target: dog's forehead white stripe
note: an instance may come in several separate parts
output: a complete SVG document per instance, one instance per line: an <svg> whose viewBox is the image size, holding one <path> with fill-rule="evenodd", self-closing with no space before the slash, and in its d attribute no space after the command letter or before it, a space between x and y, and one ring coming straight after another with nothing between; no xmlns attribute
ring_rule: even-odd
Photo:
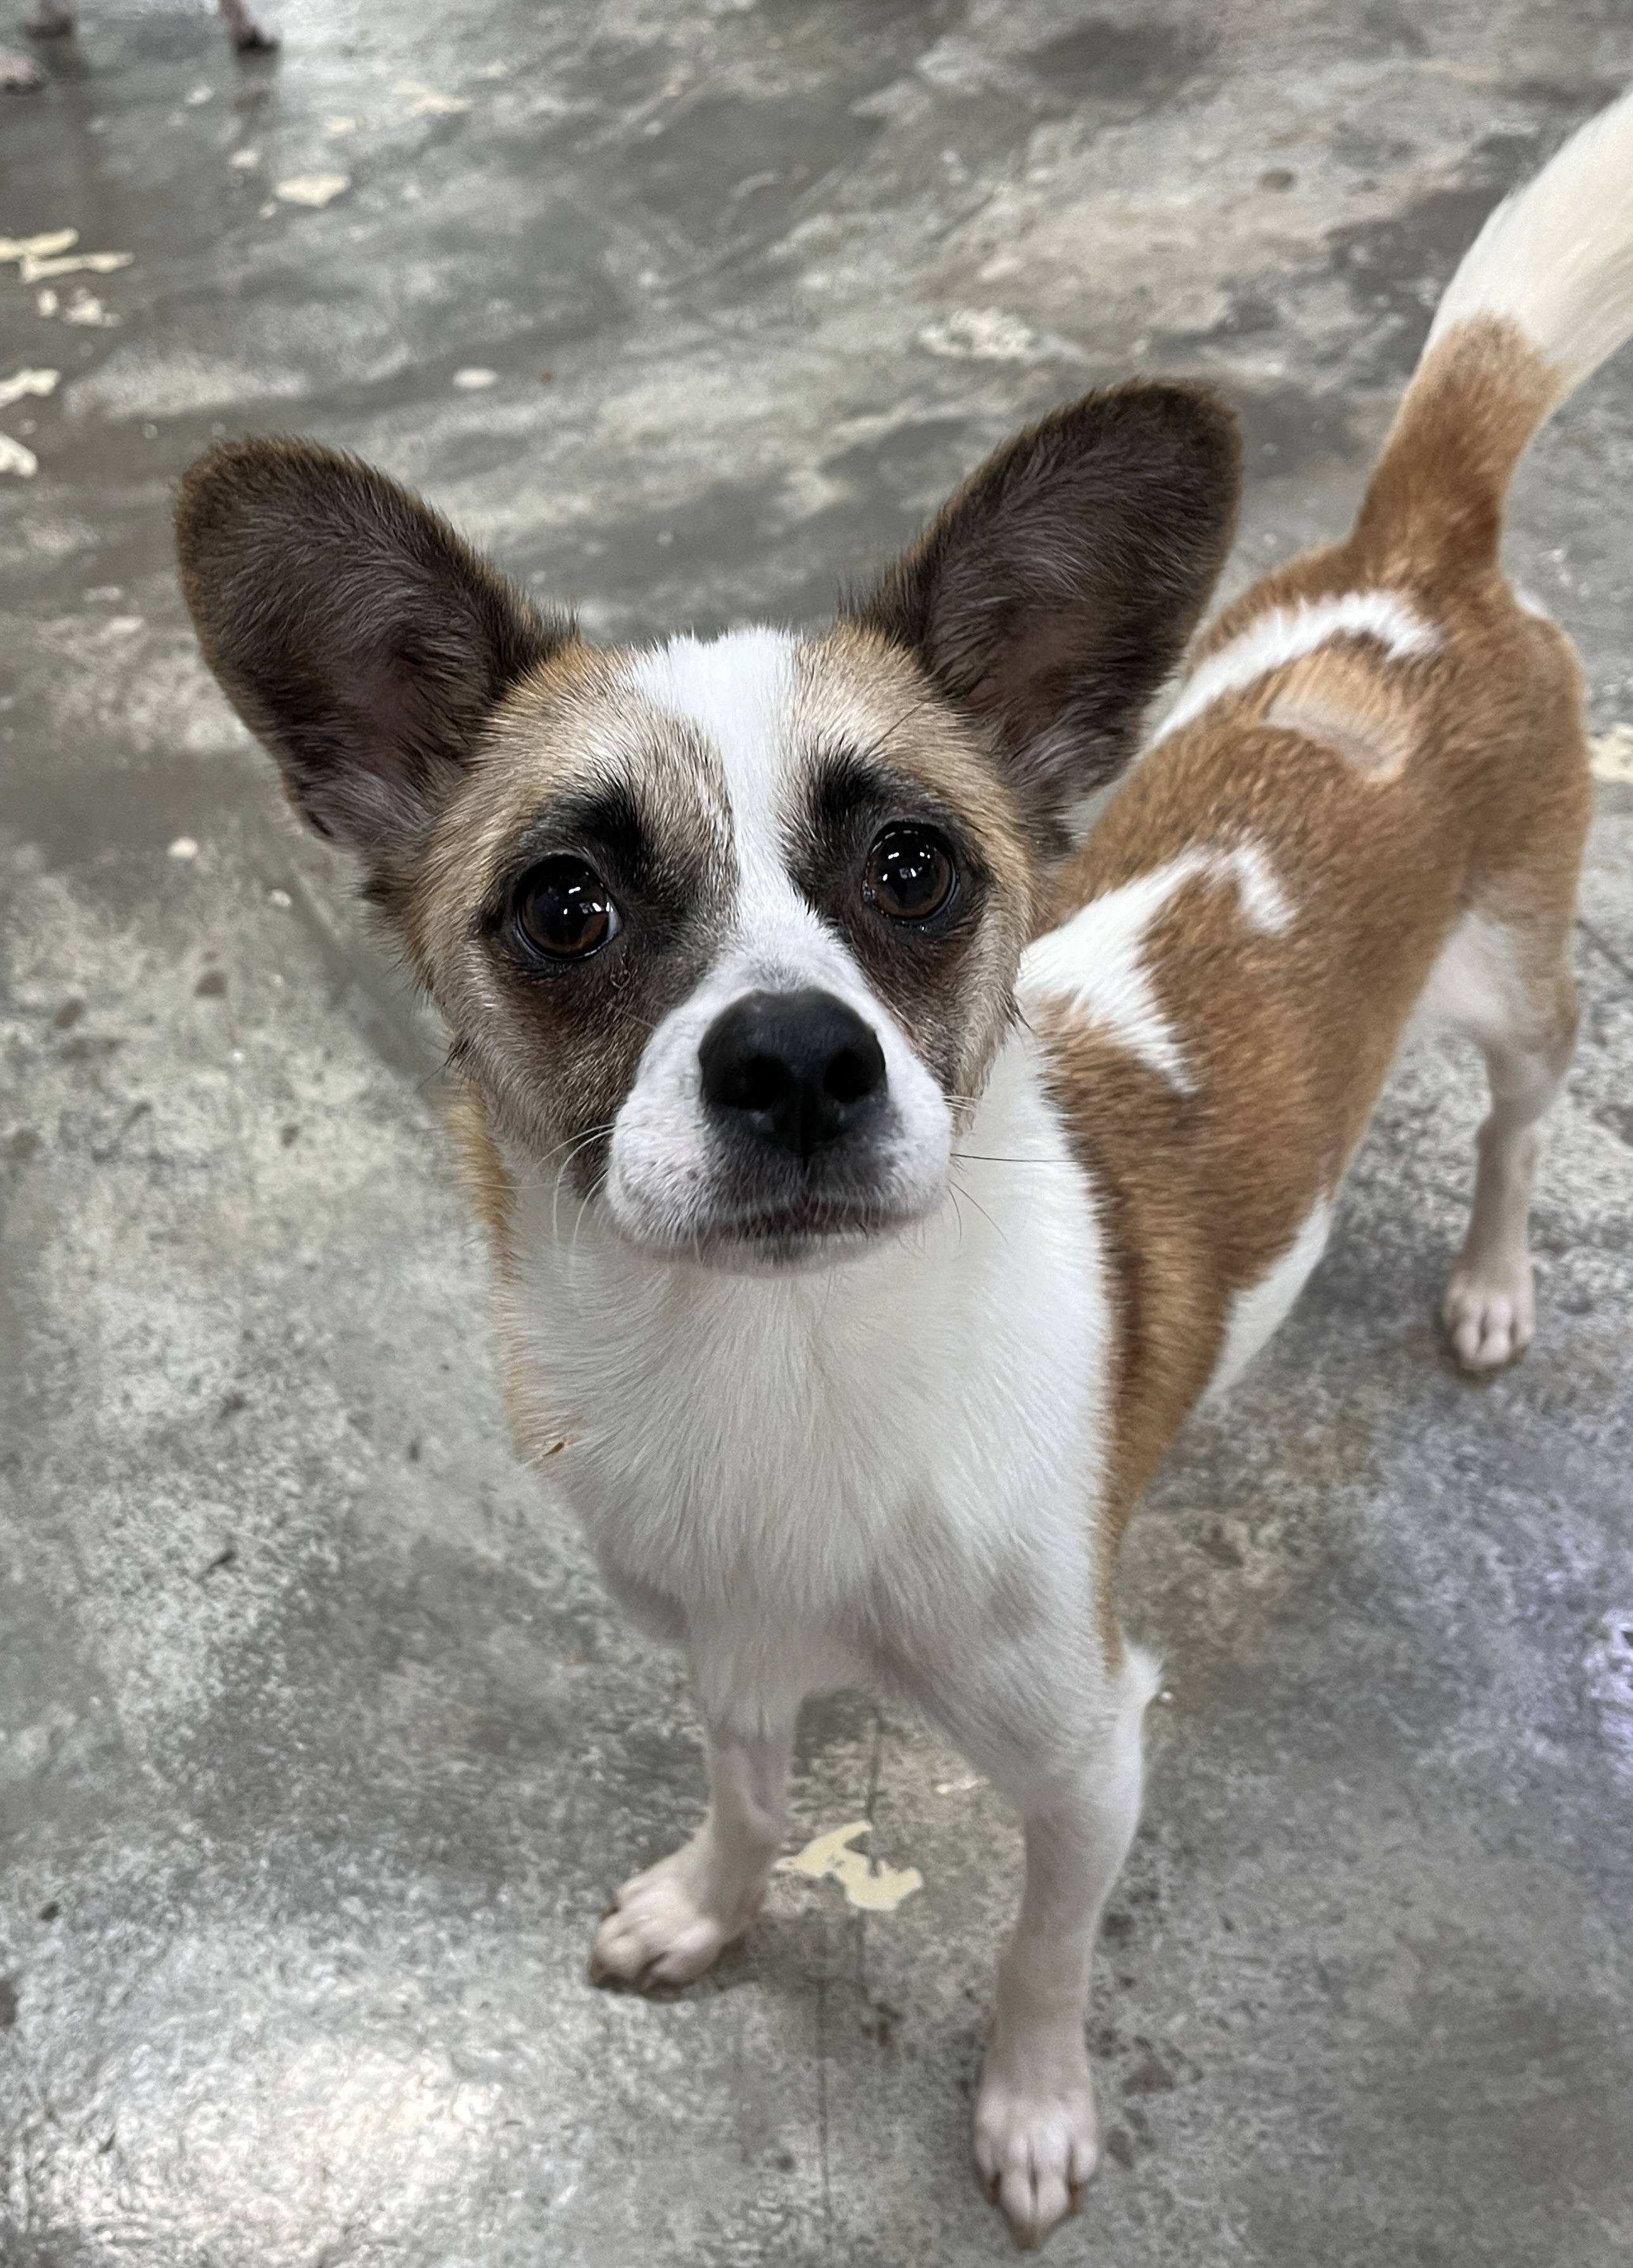
<svg viewBox="0 0 1633 2268"><path fill-rule="evenodd" d="M655 706L684 719L702 735L720 759L736 828L750 838L775 833L776 807L794 754L791 728L797 687L796 638L787 631L756 625L708 641L680 636L635 658L630 666L631 686Z"/></svg>
<svg viewBox="0 0 1633 2268"><path fill-rule="evenodd" d="M727 819L739 878L734 924L739 943L769 970L814 976L822 968L853 976L850 964L795 886L786 867L783 822L803 753L795 728L798 694L798 640L787 631L755 626L707 642L680 637L637 659L632 668L633 687L658 709L682 718L704 739L719 761L728 802Z"/></svg>

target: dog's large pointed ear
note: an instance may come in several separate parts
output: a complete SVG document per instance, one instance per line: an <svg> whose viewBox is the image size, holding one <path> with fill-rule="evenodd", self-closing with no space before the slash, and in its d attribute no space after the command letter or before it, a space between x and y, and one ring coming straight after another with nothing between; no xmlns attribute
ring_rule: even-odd
<svg viewBox="0 0 1633 2268"><path fill-rule="evenodd" d="M568 633L545 621L422 502L357 460L303 441L266 438L217 446L189 470L180 489L175 518L182 587L207 660L243 721L276 757L294 806L313 826L362 853L372 895L389 901L471 757L485 720L511 686L553 652Z"/></svg>
<svg viewBox="0 0 1633 2268"><path fill-rule="evenodd" d="M1017 793L1047 842L1072 803L1115 777L1133 752L1145 706L1181 652L1222 567L1234 530L1240 485L1240 442L1233 414L1210 389L1178 382L1136 381L1091 394L1014 438L975 472L871 594L848 608L850 616L911 650L943 694L981 720Z"/></svg>

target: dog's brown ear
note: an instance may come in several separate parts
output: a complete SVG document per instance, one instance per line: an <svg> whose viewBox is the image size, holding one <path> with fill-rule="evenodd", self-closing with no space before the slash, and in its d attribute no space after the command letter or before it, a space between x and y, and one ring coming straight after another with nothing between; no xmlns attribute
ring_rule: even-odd
<svg viewBox="0 0 1633 2268"><path fill-rule="evenodd" d="M181 482L175 518L182 587L207 660L243 721L276 758L294 806L320 832L338 837L364 856L372 894L389 899L471 755L485 720L508 688L562 643L566 630L546 622L422 502L359 460L298 439L261 438L219 446L196 463Z"/></svg>
<svg viewBox="0 0 1633 2268"><path fill-rule="evenodd" d="M1175 382L1136 381L1092 394L1015 437L975 472L868 597L850 607L850 616L912 650L940 690L985 724L1009 778L1047 841L1072 802L1115 777L1133 751L1145 705L1181 654L1222 567L1234 530L1240 484L1240 441L1233 414L1209 388Z"/></svg>

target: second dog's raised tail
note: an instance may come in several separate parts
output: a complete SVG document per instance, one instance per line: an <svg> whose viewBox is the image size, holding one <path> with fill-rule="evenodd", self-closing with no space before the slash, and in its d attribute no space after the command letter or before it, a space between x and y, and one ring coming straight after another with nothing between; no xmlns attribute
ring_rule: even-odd
<svg viewBox="0 0 1633 2268"><path fill-rule="evenodd" d="M1386 577L1414 581L1427 576L1490 572L1497 564L1507 490L1524 448L1547 417L1633 332L1633 92L1575 133L1533 181L1497 206L1460 266L1440 304L1423 355L1364 499L1353 541Z"/></svg>

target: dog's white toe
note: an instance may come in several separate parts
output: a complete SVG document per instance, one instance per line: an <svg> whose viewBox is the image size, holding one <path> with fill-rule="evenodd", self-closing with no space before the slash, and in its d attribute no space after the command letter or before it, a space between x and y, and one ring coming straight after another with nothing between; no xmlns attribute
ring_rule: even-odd
<svg viewBox="0 0 1633 2268"><path fill-rule="evenodd" d="M1444 1322L1460 1366L1474 1373L1500 1367L1523 1353L1535 1333L1535 1302L1530 1263L1526 1259L1517 1266L1480 1269L1460 1266L1450 1279L1443 1307Z"/></svg>
<svg viewBox="0 0 1633 2268"><path fill-rule="evenodd" d="M1062 2220L1077 2212L1099 2157L1092 2088L1086 2054L1078 2042L1041 2054L1004 2051L996 2039L987 2057L975 2111L975 2155L990 2199L1002 2206L1019 2250L1036 2250Z"/></svg>
<svg viewBox="0 0 1633 2268"><path fill-rule="evenodd" d="M724 1909L704 1897L701 1879L709 1870L699 1859L695 1845L689 1845L631 1880L619 1889L598 1931L590 1962L590 1977L595 1984L623 1984L641 1989L689 1984L709 1969L725 1945L741 1932L758 1909L758 1896Z"/></svg>

